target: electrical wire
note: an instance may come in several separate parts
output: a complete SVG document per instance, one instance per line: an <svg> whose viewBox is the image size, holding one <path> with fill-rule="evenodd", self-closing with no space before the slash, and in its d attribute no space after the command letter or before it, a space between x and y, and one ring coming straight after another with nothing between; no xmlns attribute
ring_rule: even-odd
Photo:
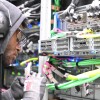
<svg viewBox="0 0 100 100"><path fill-rule="evenodd" d="M35 28L27 29L25 29L22 31L27 35L25 36L30 36L28 35L33 34L40 31L39 27Z"/></svg>
<svg viewBox="0 0 100 100"><path fill-rule="evenodd" d="M55 64L53 65L62 64L63 69L64 68L71 67L76 67L76 66L80 68L80 67L92 65L96 65L100 64L100 59L94 59L84 60L77 62L68 62L65 57L65 59L54 58L50 58L50 63Z"/></svg>
<svg viewBox="0 0 100 100"><path fill-rule="evenodd" d="M57 85L57 87L59 90L62 89L66 89L71 88L76 86L81 85L88 82L92 82L98 78L100 77L100 74L99 74L95 76L94 77L81 80L75 80L67 82L60 84ZM47 88L51 90L56 90L55 84L46 84Z"/></svg>
<svg viewBox="0 0 100 100"><path fill-rule="evenodd" d="M77 76L66 73L65 76L67 76L66 80L80 80L90 78L100 74L100 69L95 69L97 70L94 70L82 73L82 74L77 75Z"/></svg>
<svg viewBox="0 0 100 100"><path fill-rule="evenodd" d="M56 6L60 6L60 0L54 0Z"/></svg>
<svg viewBox="0 0 100 100"><path fill-rule="evenodd" d="M36 7L40 5L41 7L41 4L39 2L38 4L32 5L31 8L32 8Z"/></svg>
<svg viewBox="0 0 100 100"><path fill-rule="evenodd" d="M100 69L96 69L96 70L89 71L78 75L77 76L66 73L64 76L66 77L66 80L71 80L69 82L61 83L55 86L55 84L49 84L45 85L49 88L47 89L56 90L57 88L60 89L66 89L70 88L83 84L87 82L91 82L95 80L100 77ZM96 64L100 64L100 59L91 59L89 60L85 60L78 62L79 68L80 66L91 65ZM73 67L76 67L76 62L68 62L63 61L65 64L66 62L65 67L68 67L70 65ZM49 61L53 62L57 61L57 63L61 60L55 59L54 58ZM71 63L69 64L67 63Z"/></svg>
<svg viewBox="0 0 100 100"><path fill-rule="evenodd" d="M87 60L84 60L77 63L75 62L69 62L63 61L63 67L77 67L75 66L79 67L84 66L95 65L100 64L100 59L91 59Z"/></svg>
<svg viewBox="0 0 100 100"><path fill-rule="evenodd" d="M32 58L31 58L20 63L21 66L23 66L29 62L34 61L38 61L38 58L36 57Z"/></svg>

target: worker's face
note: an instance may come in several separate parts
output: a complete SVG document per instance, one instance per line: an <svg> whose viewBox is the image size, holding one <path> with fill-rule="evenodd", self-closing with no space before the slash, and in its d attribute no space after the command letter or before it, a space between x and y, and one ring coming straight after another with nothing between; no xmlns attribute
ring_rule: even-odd
<svg viewBox="0 0 100 100"><path fill-rule="evenodd" d="M4 58L6 66L7 65L11 64L16 58L21 49L20 44L19 42L22 35L22 34L18 29L13 35L8 43L7 47L4 53Z"/></svg>

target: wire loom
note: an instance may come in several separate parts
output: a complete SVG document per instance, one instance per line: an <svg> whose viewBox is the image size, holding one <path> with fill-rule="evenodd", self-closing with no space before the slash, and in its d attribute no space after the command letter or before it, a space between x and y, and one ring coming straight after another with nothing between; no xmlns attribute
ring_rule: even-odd
<svg viewBox="0 0 100 100"><path fill-rule="evenodd" d="M48 89L53 90L59 90L66 89L81 85L88 82L91 82L99 78L100 76L100 69L95 69L97 70L94 70L82 73L83 74L79 74L75 76L76 75L72 75L68 73L64 73L66 74L64 76L67 81L68 79L68 82L61 83L57 82L59 83L54 83L48 84L46 85ZM69 62L68 63L70 63L71 66L71 67L77 67L75 66L79 65L78 66L80 69L82 65L83 68L83 66L94 65L96 65L94 64L99 65L100 63L100 59L88 59L90 60L85 60L78 62ZM51 59L49 63L52 63L53 65L50 64L52 67L55 63L53 61L55 60L56 61L59 59L53 59L55 58L52 59L51 57L52 61ZM67 65L67 62L66 62L64 61L63 60L64 66L63 68L66 67L70 67L69 64ZM48 78L51 76L47 75L47 73L46 72L45 76L46 74ZM47 69L50 68L48 65ZM61 61L61 60L62 59L58 60Z"/></svg>

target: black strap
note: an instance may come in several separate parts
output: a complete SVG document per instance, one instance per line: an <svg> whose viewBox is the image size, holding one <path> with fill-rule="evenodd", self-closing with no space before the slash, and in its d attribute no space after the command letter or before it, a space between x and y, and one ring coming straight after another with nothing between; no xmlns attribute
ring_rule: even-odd
<svg viewBox="0 0 100 100"><path fill-rule="evenodd" d="M60 90L58 86L60 84L56 83L55 85L55 89L58 90Z"/></svg>
<svg viewBox="0 0 100 100"><path fill-rule="evenodd" d="M76 65L79 69L80 65L79 67L79 62L76 62Z"/></svg>

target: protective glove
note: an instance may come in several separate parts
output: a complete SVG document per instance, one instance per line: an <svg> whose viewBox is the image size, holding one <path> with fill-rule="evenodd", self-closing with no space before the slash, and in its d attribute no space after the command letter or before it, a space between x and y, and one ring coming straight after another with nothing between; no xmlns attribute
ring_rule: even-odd
<svg viewBox="0 0 100 100"><path fill-rule="evenodd" d="M24 91L23 93L24 81L25 80L24 77L16 77L13 82L10 88L7 90L3 92L2 91L1 97L2 95L2 100L11 100L22 99ZM0 100L1 100L1 99L0 98Z"/></svg>
<svg viewBox="0 0 100 100"><path fill-rule="evenodd" d="M24 92L23 89L24 91L23 87L24 89L24 84L25 78L23 77L17 76L19 77L16 77L11 85L10 90L12 94L15 99L22 99L23 97Z"/></svg>
<svg viewBox="0 0 100 100"><path fill-rule="evenodd" d="M25 81L24 88L24 93L23 100L42 100L45 92L45 88L46 84L47 81L45 77L41 77L41 75L39 74L37 74L33 72Z"/></svg>

